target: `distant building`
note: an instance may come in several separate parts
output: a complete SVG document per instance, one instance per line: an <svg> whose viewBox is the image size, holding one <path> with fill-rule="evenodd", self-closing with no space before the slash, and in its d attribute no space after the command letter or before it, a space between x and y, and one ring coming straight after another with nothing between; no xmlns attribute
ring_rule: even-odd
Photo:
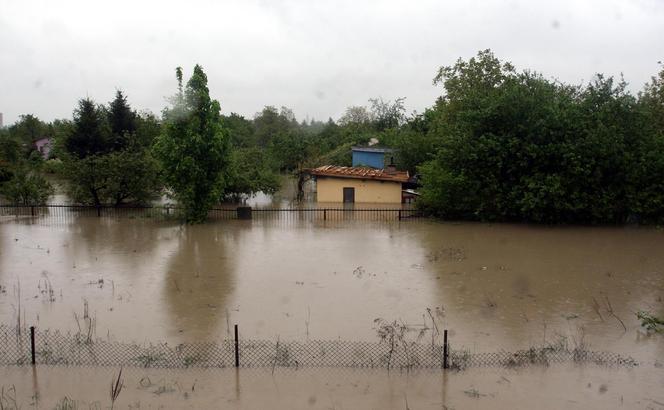
<svg viewBox="0 0 664 410"><path fill-rule="evenodd" d="M402 184L408 182L409 176L407 171L397 171L394 166L390 166L386 169L377 169L365 167L347 167L328 165L313 169L309 173L316 178L317 202L367 203L389 203L398 204L402 202Z"/></svg>
<svg viewBox="0 0 664 410"><path fill-rule="evenodd" d="M33 143L38 152L39 151L44 159L49 159L52 146L52 139L50 138L42 138L37 140Z"/></svg>
<svg viewBox="0 0 664 410"><path fill-rule="evenodd" d="M3 128L3 113L0 112L0 128Z"/></svg>
<svg viewBox="0 0 664 410"><path fill-rule="evenodd" d="M393 150L386 148L364 147L352 147L352 167L369 167L379 169L383 169L388 165L394 163L392 156ZM386 155L388 156L388 160L386 162Z"/></svg>

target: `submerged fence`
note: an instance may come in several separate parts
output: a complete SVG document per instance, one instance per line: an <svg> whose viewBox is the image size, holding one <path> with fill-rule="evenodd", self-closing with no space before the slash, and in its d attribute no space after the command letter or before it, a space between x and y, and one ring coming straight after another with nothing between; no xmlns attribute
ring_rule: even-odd
<svg viewBox="0 0 664 410"><path fill-rule="evenodd" d="M211 208L208 212L208 219L215 220L248 219L273 220L338 221L349 220L384 221L394 221L407 220L422 217L421 213L413 208L363 208L347 207L333 208L329 207L321 208L253 208L240 206L232 208L220 207ZM73 205L0 205L0 216L20 218L32 218L66 220L82 217L115 218L133 218L176 219L182 215L182 208L170 206L142 206L120 207Z"/></svg>
<svg viewBox="0 0 664 410"><path fill-rule="evenodd" d="M158 368L216 368L233 367L266 368L285 367L290 368L311 367L380 368L390 369L445 368L460 370L473 367L514 367L572 362L619 366L638 366L634 359L609 352L599 352L569 347L562 343L513 352L473 353L460 349L446 349L445 345L399 341L395 342L357 342L337 340L329 341L283 341L247 340L238 338L212 343L181 344L173 346L166 344L140 344L124 343L92 338L89 333L64 333L48 330L24 331L19 334L15 327L0 326L0 365L20 365L111 366Z"/></svg>

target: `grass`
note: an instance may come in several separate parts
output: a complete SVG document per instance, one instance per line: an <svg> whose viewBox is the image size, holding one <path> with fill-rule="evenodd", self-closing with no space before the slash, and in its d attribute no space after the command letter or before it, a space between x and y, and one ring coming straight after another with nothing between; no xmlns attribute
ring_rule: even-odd
<svg viewBox="0 0 664 410"><path fill-rule="evenodd" d="M15 386L13 385L7 388L3 385L0 389L0 410L17 410L21 408L17 401L17 394Z"/></svg>
<svg viewBox="0 0 664 410"><path fill-rule="evenodd" d="M111 404L111 410L113 410L115 402L119 396L121 392L124 385L124 381L121 379L122 373L122 369L120 369L116 380L111 382L110 394Z"/></svg>
<svg viewBox="0 0 664 410"><path fill-rule="evenodd" d="M78 328L78 332L76 335L76 340L78 343L87 344L89 345L93 343L93 336L96 332L96 318L90 317L89 310L88 301L84 299L84 305L82 321L84 325L81 327L80 321L78 315L74 312L74 318L76 322Z"/></svg>
<svg viewBox="0 0 664 410"><path fill-rule="evenodd" d="M159 362L163 360L163 353L154 353L149 351L142 355L136 357L135 360L140 363L142 367L148 368Z"/></svg>
<svg viewBox="0 0 664 410"><path fill-rule="evenodd" d="M660 333L664 333L664 319L658 317L647 311L638 311L636 314L637 318L641 321L641 326L645 328L649 332Z"/></svg>
<svg viewBox="0 0 664 410"><path fill-rule="evenodd" d="M55 410L76 410L79 408L77 402L65 396L65 397L58 402L56 403Z"/></svg>
<svg viewBox="0 0 664 410"><path fill-rule="evenodd" d="M183 362L184 366L186 367L190 367L202 361L202 358L198 355L194 355L192 356L188 356L184 357Z"/></svg>

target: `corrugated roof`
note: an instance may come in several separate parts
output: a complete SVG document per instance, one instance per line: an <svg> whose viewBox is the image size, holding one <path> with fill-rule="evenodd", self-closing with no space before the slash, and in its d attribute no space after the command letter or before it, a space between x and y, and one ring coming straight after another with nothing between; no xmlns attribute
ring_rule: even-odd
<svg viewBox="0 0 664 410"><path fill-rule="evenodd" d="M326 165L311 170L310 174L318 176L347 178L380 180L384 181L405 182L409 181L409 175L407 171L399 171L389 172L383 169L377 169L365 167L349 167Z"/></svg>
<svg viewBox="0 0 664 410"><path fill-rule="evenodd" d="M351 148L352 151L362 152L383 153L391 153L395 150L389 148L369 147L358 147L356 146Z"/></svg>

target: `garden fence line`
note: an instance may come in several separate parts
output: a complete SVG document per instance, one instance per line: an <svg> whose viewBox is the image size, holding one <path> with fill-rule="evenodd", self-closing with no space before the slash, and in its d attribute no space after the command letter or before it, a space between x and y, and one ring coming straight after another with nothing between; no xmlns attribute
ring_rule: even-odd
<svg viewBox="0 0 664 410"><path fill-rule="evenodd" d="M95 338L89 333L69 333L50 330L26 329L19 333L15 327L0 324L0 366L22 365L99 366L158 368L225 368L229 367L258 368L276 368L326 367L333 368L435 369L446 368L460 370L476 367L520 367L532 365L547 365L555 363L573 363L631 367L638 366L637 360L614 353L572 348L561 342L512 352L503 351L486 353L475 353L462 349L453 349L441 344L398 341L394 342L370 342L335 340L285 341L250 340L238 338L206 343L185 343L176 345L124 343Z"/></svg>
<svg viewBox="0 0 664 410"><path fill-rule="evenodd" d="M214 207L208 211L208 220L256 219L265 220L287 220L332 221L355 220L378 221L403 221L423 217L417 209L411 207L395 208L363 208L352 206L343 207L277 208L254 208L243 206L236 207ZM182 208L167 205L159 206L128 206L116 207L108 206L74 205L50 204L46 205L0 205L0 215L5 217L67 220L82 217L115 218L122 217L135 218L176 219L182 215Z"/></svg>

